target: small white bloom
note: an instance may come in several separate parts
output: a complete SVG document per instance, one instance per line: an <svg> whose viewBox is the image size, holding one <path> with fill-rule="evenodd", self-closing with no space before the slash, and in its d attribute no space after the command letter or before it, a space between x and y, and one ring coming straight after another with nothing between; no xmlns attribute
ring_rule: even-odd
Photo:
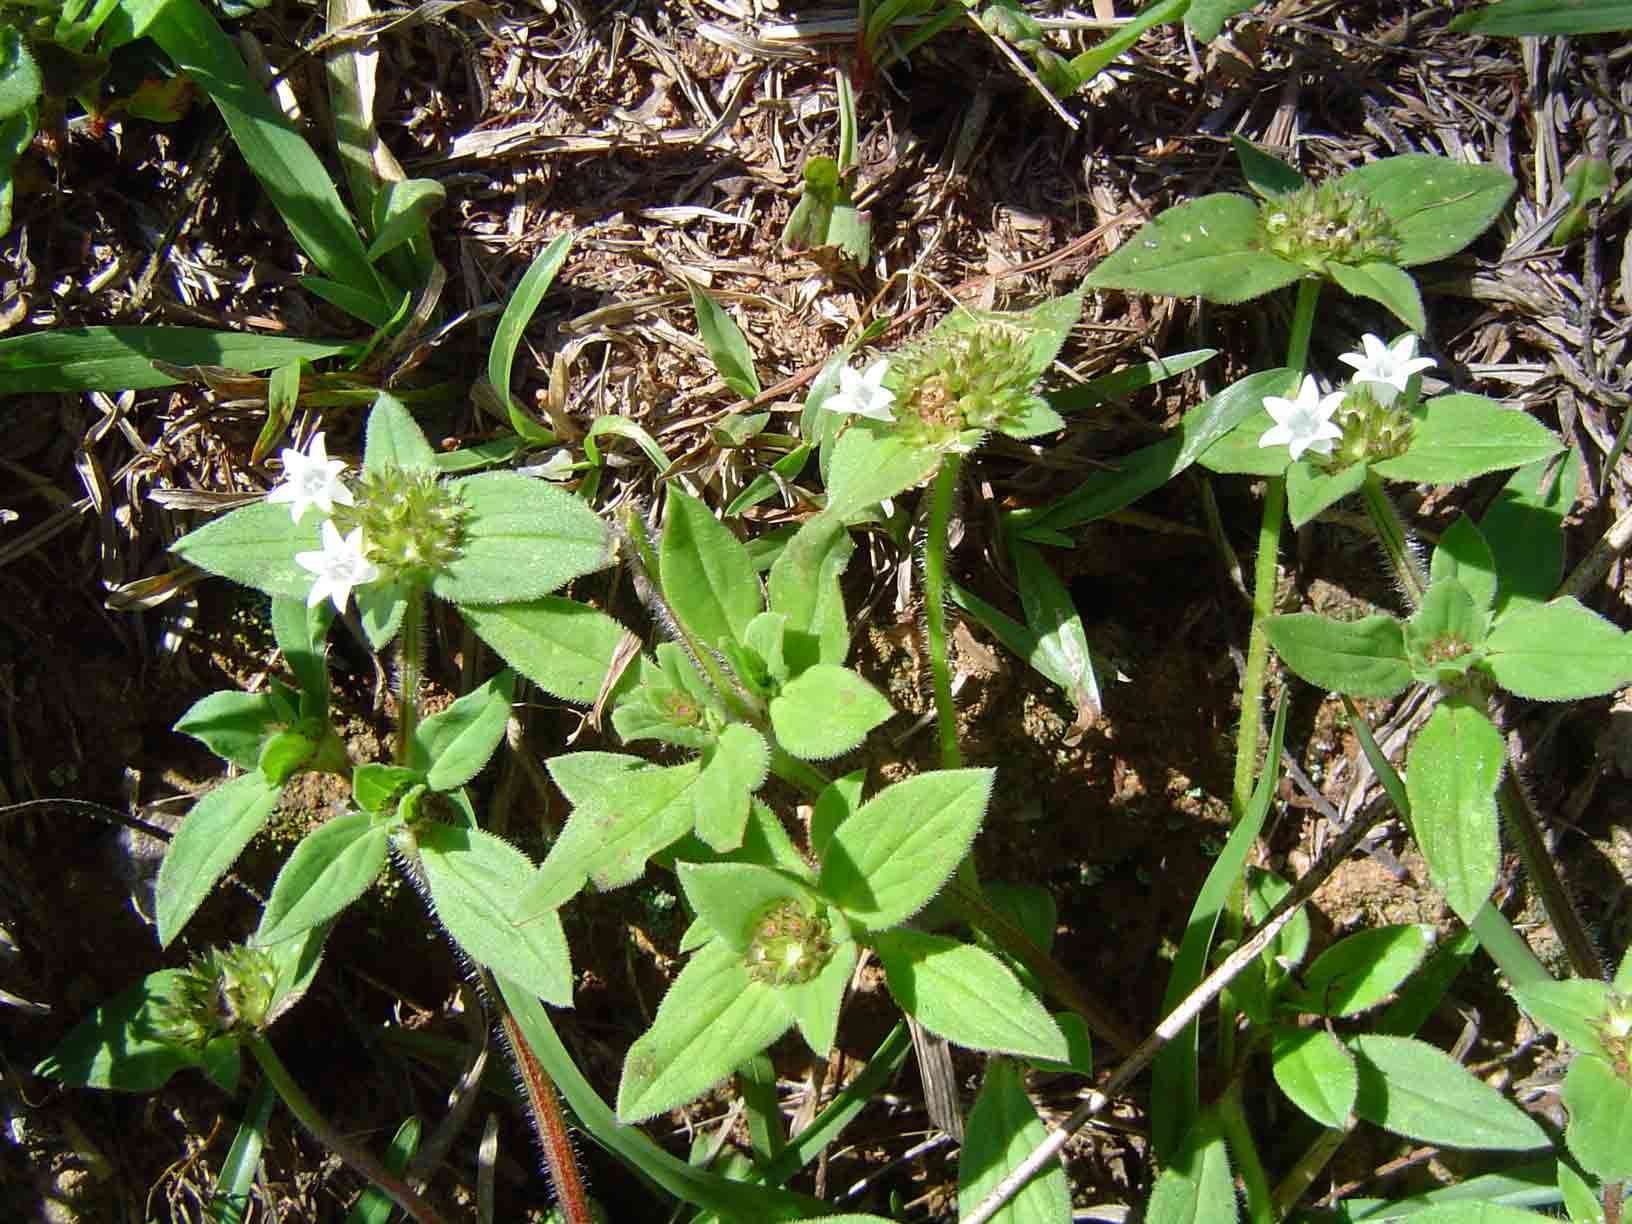
<svg viewBox="0 0 1632 1224"><path fill-rule="evenodd" d="M349 601L353 587L376 581L380 576L380 569L366 559L363 538L363 529L359 526L343 539L331 519L322 523L322 550L298 552L294 558L300 566L317 576L307 599L308 607L316 606L326 598L331 598L337 610L343 613Z"/></svg>
<svg viewBox="0 0 1632 1224"><path fill-rule="evenodd" d="M840 371L838 392L829 396L822 404L827 410L844 414L852 414L886 422L895 421L892 409L895 395L881 384L889 369L888 361L881 358L872 363L861 373L847 366Z"/></svg>
<svg viewBox="0 0 1632 1224"><path fill-rule="evenodd" d="M1343 401L1342 392L1322 394L1314 377L1306 375L1303 379L1296 400L1267 395L1262 402L1276 424L1259 439L1259 447L1286 445L1294 462L1308 449L1321 454L1329 454L1335 441L1341 439L1344 431L1331 420Z"/></svg>
<svg viewBox="0 0 1632 1224"><path fill-rule="evenodd" d="M282 448L283 480L266 496L269 502L290 504L292 520L298 524L308 507L314 505L325 515L332 515L334 504L353 505L353 496L339 478L347 466L342 460L330 459L326 453L324 433L320 431L312 437L307 453L291 448Z"/></svg>
<svg viewBox="0 0 1632 1224"><path fill-rule="evenodd" d="M1399 337L1390 347L1374 334L1362 335L1363 353L1344 353L1338 359L1356 369L1352 381L1367 383L1373 396L1381 405L1389 406L1399 394L1404 394L1410 376L1432 368L1436 364L1432 358L1414 356L1418 337L1409 333Z"/></svg>

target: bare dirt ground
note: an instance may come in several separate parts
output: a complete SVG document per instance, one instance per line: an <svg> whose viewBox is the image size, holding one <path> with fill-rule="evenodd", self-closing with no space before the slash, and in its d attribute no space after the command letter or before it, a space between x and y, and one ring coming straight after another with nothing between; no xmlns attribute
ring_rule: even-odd
<svg viewBox="0 0 1632 1224"><path fill-rule="evenodd" d="M1526 406L1582 451L1589 479L1570 520L1572 565L1628 510L1628 462L1603 467L1628 402L1632 259L1623 209L1565 248L1548 246L1567 165L1591 149L1632 170L1632 49L1615 39L1493 40L1445 33L1446 5L1288 0L1255 9L1209 47L1163 26L1056 115L976 31L947 33L885 75L858 68L853 35L814 36L795 27L848 12L760 0L497 0L408 10L378 33L381 136L411 175L440 179L450 196L432 229L448 281L439 306L445 329L417 376L449 392L425 418L431 437L485 437L498 425L468 398L494 319L532 255L560 233L576 244L524 345L522 396L542 398L553 353L566 359L570 425L620 413L644 426L711 497L728 498L763 466L752 450L722 448L709 427L742 406L715 373L697 336L683 278L701 281L733 312L753 346L776 430L791 431L813 368L862 325L886 319L885 346L925 331L954 302L1008 308L1068 289L1145 218L1187 197L1241 186L1229 136L1260 142L1316 180L1389 153L1424 152L1495 162L1520 182L1514 206L1466 255L1421 271L1431 326L1425 347L1454 385ZM131 396L23 396L0 401L0 547L0 804L30 805L0 814L0 924L16 948L0 965L5 1134L0 1143L0 1218L105 1221L199 1219L243 1107L192 1075L145 1099L62 1090L28 1071L92 1005L167 962L129 898L153 864L104 813L32 802L63 797L173 822L218 764L168 728L195 698L217 687L263 683L274 654L261 607L214 581L140 611L128 584L169 569L164 550L207 508L270 485L247 457L265 408L186 386ZM1156 1021L1167 961L1227 823L1238 667L1250 613L1208 531L1200 478L1186 476L1054 554L1097 646L1127 678L1107 685L1105 718L1084 730L1059 694L974 628L958 635L966 756L1002 769L999 799L978 845L982 877L1047 884L1059 903L1058 955L1142 1034ZM0 328L157 321L333 337L356 329L294 283L302 260L206 103L175 124L71 122L24 159L14 229L0 241ZM319 986L274 1033L293 1069L345 1129L380 1145L410 1112L435 1122L484 1028L451 954L426 929L413 897L381 892L340 923ZM1280 360L1287 306L1274 298L1236 309L1115 294L1093 295L1061 358L1061 382L1204 344L1225 356L1195 375L1075 420L1061 437L983 449L969 472L955 576L1002 607L1015 601L991 545L995 512L1060 496L1088 469L1151 441L1208 392ZM1557 837L1557 856L1606 952L1626 947L1632 870L1632 712L1606 701L1516 711L1530 790ZM580 991L562 1030L604 1094L678 964L675 896L656 872L643 886L581 903L568 921ZM823 1162L819 1190L847 1207L926 1221L952 1218L956 1146L930 1129L911 1068ZM779 244L807 154L836 151L836 63L857 72L861 201L875 227L873 262L844 278ZM1372 797L1332 707L1298 689L1290 741L1304 780L1284 785L1264 864L1294 875L1325 844L1330 816ZM912 715L930 709L909 554L870 538L849 574L860 663ZM1321 937L1377 920L1450 921L1397 824L1315 899ZM1286 594L1396 605L1369 540L1341 517L1309 526L1284 553ZM278 1118L254 1219L339 1220L359 1186L353 1175ZM1151 1179L1138 1093L1068 1152L1079 1210L1140 1205ZM279 0L236 25L284 75L316 148L330 150L320 73L322 6ZM477 1113L500 1116L499 1219L542 1219L549 1197L496 1053ZM1499 1077L1526 1073L1514 1017L1489 982L1467 978L1432 1034L1449 1046L1475 1014L1469 1059ZM378 754L387 698L365 651L338 632L334 660L353 755ZM1347 1148L1321 1192L1392 1193L1448 1174L1430 1158L1380 1178L1403 1149L1378 1142ZM564 803L495 768L482 779L508 833L539 854ZM585 1144L592 1188L616 1220L660 1219L634 1179ZM1330 296L1313 361L1325 366L1362 331L1393 332L1369 304ZM570 712L541 702L530 714L528 752L607 747ZM1249 568L1258 497L1248 480L1213 479L1225 534ZM1488 499L1499 481L1416 491L1411 508L1428 531ZM605 438L616 460L602 503L653 495L657 473L634 446ZM189 938L241 936L255 909L245 891L223 891ZM475 1181L478 1124L455 1139L438 1182L450 1202ZM846 1058L865 1058L886 1016L863 996L840 1032ZM679 1151L727 1115L707 1102L652 1129ZM338 799L303 787L286 800L278 835L290 840ZM457 690L470 646L451 625L432 666L442 692ZM1624 626L1632 619L1619 562L1589 602ZM900 718L879 757L928 755L933 735ZM325 412L331 454L357 455L360 413ZM274 837L239 864L245 886L264 890L282 850ZM778 1061L788 1113L800 1108L809 1071L791 1046ZM627 583L579 590L646 629ZM1081 1082L1033 1083L1046 1116L1070 1112ZM1098 37L1066 19L1053 34L1063 51ZM778 500L761 507L758 530L801 515ZM1509 913L1526 906L1523 880L1511 879ZM1093 14L1039 3L1060 19Z"/></svg>

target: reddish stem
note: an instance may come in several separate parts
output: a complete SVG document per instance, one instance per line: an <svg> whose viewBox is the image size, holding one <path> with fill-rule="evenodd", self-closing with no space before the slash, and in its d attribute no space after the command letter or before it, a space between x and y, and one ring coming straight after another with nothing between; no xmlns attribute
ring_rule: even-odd
<svg viewBox="0 0 1632 1224"><path fill-rule="evenodd" d="M529 1102L531 1116L566 1224L595 1224L556 1087L534 1055L509 1010L500 1003L499 1015Z"/></svg>

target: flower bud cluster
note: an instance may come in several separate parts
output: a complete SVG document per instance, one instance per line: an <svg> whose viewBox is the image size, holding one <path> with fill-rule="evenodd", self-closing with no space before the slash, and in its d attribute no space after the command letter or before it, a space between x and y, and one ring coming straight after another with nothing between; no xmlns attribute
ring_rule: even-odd
<svg viewBox="0 0 1632 1224"><path fill-rule="evenodd" d="M1328 461L1329 470L1341 470L1359 462L1378 462L1401 455L1407 450L1412 439L1414 424L1412 416L1397 404L1383 405L1364 384L1355 383L1350 385L1332 421L1342 432L1342 436L1331 452Z"/></svg>
<svg viewBox="0 0 1632 1224"><path fill-rule="evenodd" d="M355 488L356 505L335 511L342 529L362 528L367 558L387 576L410 582L423 582L455 562L463 550L467 510L454 490L440 481L436 472L401 468L388 462L376 470L364 470Z"/></svg>
<svg viewBox="0 0 1632 1224"><path fill-rule="evenodd" d="M774 905L757 922L744 960L751 979L770 985L784 986L808 982L817 976L832 958L834 948L830 926L825 917L809 914L798 900L785 900Z"/></svg>
<svg viewBox="0 0 1632 1224"><path fill-rule="evenodd" d="M1331 263L1354 265L1375 261L1395 262L1401 246L1389 216L1364 197L1330 182L1316 186L1306 186L1263 203L1258 221L1262 248L1320 274Z"/></svg>
<svg viewBox="0 0 1632 1224"><path fill-rule="evenodd" d="M191 962L178 976L173 997L154 1009L155 1036L178 1045L201 1048L217 1037L237 1031L258 1030L266 1025L275 997L278 974L276 965L267 951L239 944L223 948L212 948Z"/></svg>
<svg viewBox="0 0 1632 1224"><path fill-rule="evenodd" d="M985 321L971 327L933 336L892 360L899 382L895 403L903 434L911 441L937 447L955 446L965 429L996 430L1022 420L1035 378L1028 350L1029 332L1011 322Z"/></svg>

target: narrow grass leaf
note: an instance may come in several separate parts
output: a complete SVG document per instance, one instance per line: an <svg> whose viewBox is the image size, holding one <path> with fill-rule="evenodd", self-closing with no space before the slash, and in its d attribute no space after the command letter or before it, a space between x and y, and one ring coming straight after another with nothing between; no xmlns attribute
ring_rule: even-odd
<svg viewBox="0 0 1632 1224"><path fill-rule="evenodd" d="M1578 35L1615 32L1632 29L1632 9L1625 0L1502 0L1498 3L1456 16L1448 26L1451 31L1501 36L1552 35Z"/></svg>
<svg viewBox="0 0 1632 1224"><path fill-rule="evenodd" d="M88 390L139 390L175 385L180 379L155 367L155 361L178 367L215 366L250 372L274 369L298 360L313 361L343 353L351 347L349 342L315 341L186 327L64 327L0 339L0 396L32 392L76 392Z"/></svg>
<svg viewBox="0 0 1632 1224"><path fill-rule="evenodd" d="M506 408L512 427L522 437L539 445L554 442L554 435L536 424L519 409L510 391L514 358L524 332L553 283L570 250L573 236L569 233L558 237L536 256L522 277L500 317L489 352L487 367L488 382Z"/></svg>
<svg viewBox="0 0 1632 1224"><path fill-rule="evenodd" d="M223 1161L208 1208L211 1224L242 1224L247 1219L250 1196L260 1164L269 1120L277 1095L270 1081L263 1078L256 1088L244 1117Z"/></svg>

